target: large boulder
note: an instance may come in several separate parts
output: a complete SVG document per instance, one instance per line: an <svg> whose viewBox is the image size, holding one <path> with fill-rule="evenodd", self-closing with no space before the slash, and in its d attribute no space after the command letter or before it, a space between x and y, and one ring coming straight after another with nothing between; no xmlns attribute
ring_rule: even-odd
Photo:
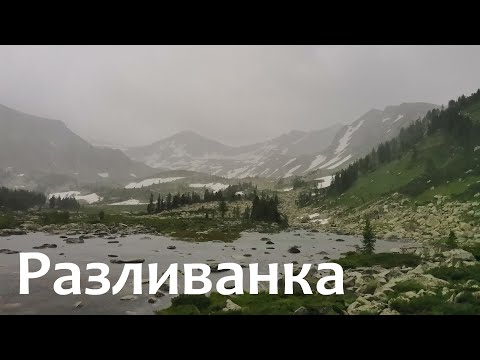
<svg viewBox="0 0 480 360"><path fill-rule="evenodd" d="M222 311L239 311L243 308L229 299L227 299L225 308L222 309Z"/></svg>
<svg viewBox="0 0 480 360"><path fill-rule="evenodd" d="M397 311L389 308L385 308L379 315L399 315L401 314Z"/></svg>
<svg viewBox="0 0 480 360"><path fill-rule="evenodd" d="M358 315L362 314L369 315L378 315L384 308L385 310L386 305L380 302L374 300L370 301L362 297L358 297L356 301L349 305L347 309L347 313L351 315Z"/></svg>
<svg viewBox="0 0 480 360"><path fill-rule="evenodd" d="M430 214L427 219L426 221L426 225L430 227L438 227L440 224L440 222L437 217L432 214Z"/></svg>
<svg viewBox="0 0 480 360"><path fill-rule="evenodd" d="M446 251L442 253L442 255L451 261L474 261L476 260L473 254L469 252L462 249L451 249L453 250Z"/></svg>
<svg viewBox="0 0 480 360"><path fill-rule="evenodd" d="M464 231L470 231L472 230L472 226L470 224L466 223L463 223L463 222L459 224L459 228Z"/></svg>

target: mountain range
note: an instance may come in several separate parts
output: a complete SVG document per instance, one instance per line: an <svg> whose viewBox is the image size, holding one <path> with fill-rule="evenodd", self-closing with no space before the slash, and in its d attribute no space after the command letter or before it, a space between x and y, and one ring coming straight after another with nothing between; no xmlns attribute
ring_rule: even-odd
<svg viewBox="0 0 480 360"><path fill-rule="evenodd" d="M383 110L372 109L349 125L335 125L325 129L307 132L295 130L271 140L251 145L235 147L229 146L202 136L190 131L185 131L146 146L130 148L126 149L126 154L131 158L153 167L190 170L231 178L263 177L273 179L287 178L297 175L310 175L329 174L363 156L377 145L398 135L401 128L422 117L430 110L439 106L426 103L404 103L396 106L388 106Z"/></svg>
<svg viewBox="0 0 480 360"><path fill-rule="evenodd" d="M184 131L146 146L118 149L95 146L75 134L61 121L34 116L0 105L0 186L31 187L42 183L46 186L57 183L123 185L139 179L146 178L164 170L189 170L232 179L236 178L261 177L273 180L295 176L318 176L331 174L369 152L373 147L397 135L401 128L422 117L430 110L439 106L426 103L405 103L395 106L389 106L382 110L372 109L349 125L335 125L324 129L312 131L293 131L267 141L239 147L229 146L189 131Z"/></svg>

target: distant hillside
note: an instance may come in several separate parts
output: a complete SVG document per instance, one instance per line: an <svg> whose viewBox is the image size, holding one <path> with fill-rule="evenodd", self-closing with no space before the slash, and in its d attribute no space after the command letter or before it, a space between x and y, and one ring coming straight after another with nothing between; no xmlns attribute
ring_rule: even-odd
<svg viewBox="0 0 480 360"><path fill-rule="evenodd" d="M420 202L432 200L436 196L452 196L458 198L471 199L480 195L480 90L468 97L462 96L456 101L450 101L446 109L429 111L423 119L402 130L398 136L383 143L371 153L355 162L345 169L335 174L334 180L329 188L322 191L326 197L311 198L312 201L323 203L329 199L334 199L335 203L356 206L367 203L381 196L397 192L415 199Z"/></svg>
<svg viewBox="0 0 480 360"><path fill-rule="evenodd" d="M23 113L0 105L0 170L2 183L13 184L17 183L21 186L37 183L42 176L62 175L73 181L84 183L106 182L110 183L123 182L133 178L145 176L154 172L147 165L130 160L121 150L94 147L68 129L62 121L47 119Z"/></svg>

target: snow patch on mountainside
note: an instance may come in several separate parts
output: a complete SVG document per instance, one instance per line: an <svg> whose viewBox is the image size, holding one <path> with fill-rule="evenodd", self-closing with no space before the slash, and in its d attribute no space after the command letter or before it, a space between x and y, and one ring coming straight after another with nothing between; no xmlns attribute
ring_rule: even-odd
<svg viewBox="0 0 480 360"><path fill-rule="evenodd" d="M291 159L285 163L282 167L284 167L296 160L296 158L292 158L294 159Z"/></svg>
<svg viewBox="0 0 480 360"><path fill-rule="evenodd" d="M328 224L329 220L329 218L325 218L327 219L314 219L309 221L312 223L319 223L320 225L324 225Z"/></svg>
<svg viewBox="0 0 480 360"><path fill-rule="evenodd" d="M351 158L352 158L352 155L351 154L347 156L340 161L329 167L327 168L330 170L335 168L339 166L347 161Z"/></svg>
<svg viewBox="0 0 480 360"><path fill-rule="evenodd" d="M400 120L405 116L403 115L398 115L398 117L392 122L394 123Z"/></svg>
<svg viewBox="0 0 480 360"><path fill-rule="evenodd" d="M347 147L348 146L352 136L363 124L365 120L362 120L355 126L350 125L344 135L339 141L339 144L336 150L335 149L335 154L339 154L343 152Z"/></svg>
<svg viewBox="0 0 480 360"><path fill-rule="evenodd" d="M330 160L326 163L320 166L319 169L323 169L328 167L337 162L341 160L341 158L340 156L336 156Z"/></svg>
<svg viewBox="0 0 480 360"><path fill-rule="evenodd" d="M274 170L273 169L272 173L271 173L266 177L269 178L270 177L277 172L278 172L279 169L278 168Z"/></svg>
<svg viewBox="0 0 480 360"><path fill-rule="evenodd" d="M392 118L388 117L383 119L382 120L383 124L384 123L390 120Z"/></svg>
<svg viewBox="0 0 480 360"><path fill-rule="evenodd" d="M109 204L107 205L114 206L131 205L145 205L148 203L141 203L139 200L135 199L130 199L125 201Z"/></svg>
<svg viewBox="0 0 480 360"><path fill-rule="evenodd" d="M327 176L316 179L316 180L320 182L317 184L317 188L320 189L330 187L334 177L333 175L328 175L330 176Z"/></svg>
<svg viewBox="0 0 480 360"><path fill-rule="evenodd" d="M305 172L309 171L315 168L323 163L326 159L326 158L324 155L320 154L318 155L317 155L315 159L312 161L310 165Z"/></svg>
<svg viewBox="0 0 480 360"><path fill-rule="evenodd" d="M286 178L292 176L296 170L297 170L303 165L300 165L302 164L298 165L290 169L283 177L284 178Z"/></svg>
<svg viewBox="0 0 480 360"><path fill-rule="evenodd" d="M227 178L235 178L235 177L248 169L248 167L244 167L236 169L232 170L229 170L226 175Z"/></svg>
<svg viewBox="0 0 480 360"><path fill-rule="evenodd" d="M163 183L172 182L181 179L185 178L183 177L169 177L167 178L154 178L148 179L138 182L132 182L125 186L125 189L135 189Z"/></svg>
<svg viewBox="0 0 480 360"><path fill-rule="evenodd" d="M103 178L107 178L109 177L109 173L107 172L103 173L98 173L97 175Z"/></svg>
<svg viewBox="0 0 480 360"><path fill-rule="evenodd" d="M225 184L219 183L213 183L203 184L197 183L195 184L190 184L189 186L193 188L208 188L214 191L214 192L218 192L220 190L224 190L230 186Z"/></svg>
<svg viewBox="0 0 480 360"><path fill-rule="evenodd" d="M86 195L79 195L82 194L78 191L68 191L70 192L65 192L53 193L48 195L48 199L50 199L53 195L57 198L61 198L61 199L74 197L77 201L84 201L88 203L89 204L95 203L101 201L103 198L94 193Z"/></svg>
<svg viewBox="0 0 480 360"><path fill-rule="evenodd" d="M305 135L301 137L297 140L291 143L294 145L295 145L301 142L306 139L309 135L310 134L305 134Z"/></svg>

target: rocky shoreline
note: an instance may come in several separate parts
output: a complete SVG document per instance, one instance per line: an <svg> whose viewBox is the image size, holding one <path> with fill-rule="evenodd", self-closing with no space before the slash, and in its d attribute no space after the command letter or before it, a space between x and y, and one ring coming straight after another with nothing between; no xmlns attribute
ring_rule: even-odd
<svg viewBox="0 0 480 360"><path fill-rule="evenodd" d="M291 224L305 227L309 229L320 229L342 235L362 235L365 217L370 217L377 237L384 239L403 239L423 243L435 243L442 238L446 238L450 231L454 231L460 243L480 243L480 201L468 201L464 202L452 201L446 196L435 196L435 201L420 205L414 203L399 194L394 194L369 204L353 209L341 207L331 209L325 206L304 208L291 213L297 215L292 217ZM312 219L312 214L317 216Z"/></svg>

